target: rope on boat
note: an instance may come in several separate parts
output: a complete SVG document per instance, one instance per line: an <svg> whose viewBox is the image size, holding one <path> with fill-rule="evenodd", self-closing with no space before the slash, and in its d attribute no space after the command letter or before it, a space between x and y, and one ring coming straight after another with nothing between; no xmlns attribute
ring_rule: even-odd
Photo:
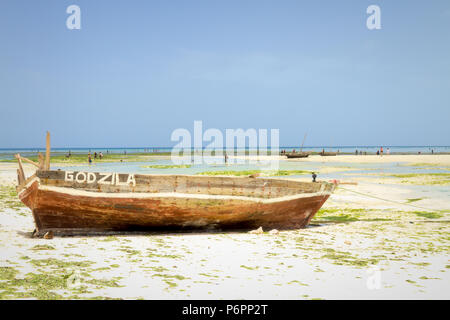
<svg viewBox="0 0 450 320"><path fill-rule="evenodd" d="M347 191L351 192L368 197L388 202L391 202L397 204L404 205L412 207L426 210L431 211L445 211L443 210L437 210L419 206L407 203L403 203L398 201L383 198L371 195L356 191L341 187L340 185L339 188Z"/></svg>

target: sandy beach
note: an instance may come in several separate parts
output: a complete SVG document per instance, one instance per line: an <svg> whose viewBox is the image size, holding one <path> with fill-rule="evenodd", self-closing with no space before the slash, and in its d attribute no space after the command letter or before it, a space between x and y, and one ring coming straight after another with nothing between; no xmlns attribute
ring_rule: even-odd
<svg viewBox="0 0 450 320"><path fill-rule="evenodd" d="M278 231L265 230L261 233L212 231L208 232L113 234L54 238L50 240L29 237L35 226L30 210L21 204L15 192L17 164L0 162L0 299L263 299L449 299L450 233L450 155L405 155L369 156L340 155L335 157L312 156L299 160L281 160L282 168L317 170L321 179L333 178L358 184L341 184L316 216L309 227L300 230ZM282 177L310 181L310 175ZM32 174L34 169L25 163L26 175Z"/></svg>

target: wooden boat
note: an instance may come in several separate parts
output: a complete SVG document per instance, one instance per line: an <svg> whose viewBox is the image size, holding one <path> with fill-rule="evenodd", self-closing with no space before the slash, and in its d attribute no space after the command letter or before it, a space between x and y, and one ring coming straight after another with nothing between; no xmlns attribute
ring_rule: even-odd
<svg viewBox="0 0 450 320"><path fill-rule="evenodd" d="M325 152L324 151L320 152L320 155L323 156L336 156L337 154L337 152Z"/></svg>
<svg viewBox="0 0 450 320"><path fill-rule="evenodd" d="M308 152L302 152L303 147L307 134L305 134L304 139L303 138L302 144L300 148L300 152L295 152L295 150L291 153L287 153L286 156L288 158L306 158L311 154Z"/></svg>
<svg viewBox="0 0 450 320"><path fill-rule="evenodd" d="M286 156L288 158L305 158L309 156L311 154L307 152L296 152L294 153L287 153Z"/></svg>
<svg viewBox="0 0 450 320"><path fill-rule="evenodd" d="M258 227L283 229L300 228L305 227L334 190L335 184L324 182L310 183L278 179L242 177L124 174L75 171L49 170L49 146L47 146L46 158L39 156L39 165L16 154L19 164L18 177L19 181L18 194L22 202L32 210L37 232L40 236L50 231L65 233L144 230L163 229L167 230L201 228L242 228L249 229ZM22 161L33 163L38 169L34 175L26 179L22 167Z"/></svg>

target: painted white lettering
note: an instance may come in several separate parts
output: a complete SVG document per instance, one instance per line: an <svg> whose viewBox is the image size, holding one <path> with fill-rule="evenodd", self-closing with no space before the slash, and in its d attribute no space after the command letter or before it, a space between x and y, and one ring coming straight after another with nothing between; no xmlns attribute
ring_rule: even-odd
<svg viewBox="0 0 450 320"><path fill-rule="evenodd" d="M99 174L103 177L98 181L98 184L112 184L109 182L105 180L109 178L113 174L109 173L101 173Z"/></svg>
<svg viewBox="0 0 450 320"><path fill-rule="evenodd" d="M79 172L76 174L75 181L78 183L82 183L86 182L87 175L85 175L87 174L83 172Z"/></svg>
<svg viewBox="0 0 450 320"><path fill-rule="evenodd" d="M96 180L96 174L91 172L90 171L87 175L87 183L94 183Z"/></svg>
<svg viewBox="0 0 450 320"><path fill-rule="evenodd" d="M73 172L74 171L66 171L65 174L65 181L72 182L74 181Z"/></svg>
<svg viewBox="0 0 450 320"><path fill-rule="evenodd" d="M118 173L116 173L116 183L114 183L118 186L123 185L121 186L126 186L127 184L127 182L121 182L120 179L120 174Z"/></svg>
<svg viewBox="0 0 450 320"><path fill-rule="evenodd" d="M136 183L134 174L130 174L128 177L126 184L128 185L131 184L134 186L136 186Z"/></svg>

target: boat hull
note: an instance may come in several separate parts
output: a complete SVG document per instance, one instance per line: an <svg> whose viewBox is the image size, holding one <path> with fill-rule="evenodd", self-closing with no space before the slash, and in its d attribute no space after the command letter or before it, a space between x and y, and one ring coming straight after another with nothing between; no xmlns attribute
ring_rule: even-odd
<svg viewBox="0 0 450 320"><path fill-rule="evenodd" d="M320 155L323 156L335 156L338 154L335 152L321 152Z"/></svg>
<svg viewBox="0 0 450 320"><path fill-rule="evenodd" d="M235 196L171 193L106 193L74 189L72 188L41 185L37 179L19 194L20 199L32 210L36 225L36 229L39 234L43 234L49 231L66 233L116 231L169 230L212 229L251 229L261 227L265 229L295 229L305 227L331 194L331 190L298 196L294 195L272 199L266 199Z"/></svg>
<svg viewBox="0 0 450 320"><path fill-rule="evenodd" d="M286 157L290 159L291 158L306 158L310 155L308 154L297 154L291 153L293 154L286 154Z"/></svg>

